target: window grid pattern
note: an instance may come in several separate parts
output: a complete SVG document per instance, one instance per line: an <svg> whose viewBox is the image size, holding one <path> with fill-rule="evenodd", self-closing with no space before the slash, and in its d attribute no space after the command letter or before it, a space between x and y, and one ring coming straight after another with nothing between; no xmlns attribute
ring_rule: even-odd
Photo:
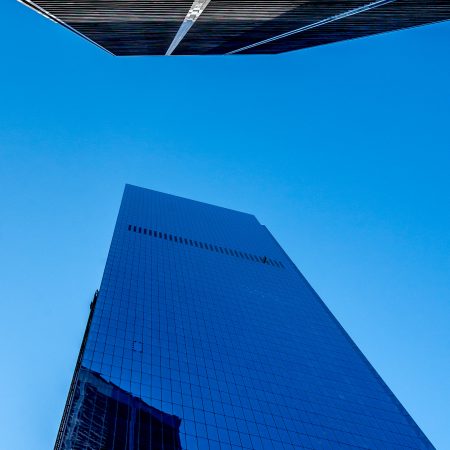
<svg viewBox="0 0 450 450"><path fill-rule="evenodd" d="M102 377L105 381L169 417L179 418L179 440L181 448L191 450L292 449L432 449L431 444L367 362L355 348L345 333L269 233L253 216L127 185L115 230L83 358L83 368ZM283 265L286 270L267 270L268 264L249 264L246 258L224 258L220 251L198 251L197 246L185 245L184 236L193 236L198 243L221 242L221 246L255 255L268 254ZM143 239L144 229L149 230L156 239ZM147 227L134 230L134 223L146 223ZM183 239L183 245L173 245L175 236ZM110 450L127 450L132 447L118 445Z"/></svg>

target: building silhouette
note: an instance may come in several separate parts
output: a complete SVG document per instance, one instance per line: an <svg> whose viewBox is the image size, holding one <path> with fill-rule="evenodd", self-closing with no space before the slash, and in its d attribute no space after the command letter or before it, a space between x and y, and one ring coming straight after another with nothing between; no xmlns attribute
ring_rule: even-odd
<svg viewBox="0 0 450 450"><path fill-rule="evenodd" d="M316 0L312 1L298 0L263 1L259 0L109 0L19 0L45 16L68 28L115 55L210 55L233 54L274 54L299 49L442 21L450 19L450 3L446 0Z"/></svg>
<svg viewBox="0 0 450 450"><path fill-rule="evenodd" d="M432 445L356 346L267 229L251 215L133 186L126 185L100 289L94 299L57 439L55 450L98 450L307 449L433 449Z"/></svg>

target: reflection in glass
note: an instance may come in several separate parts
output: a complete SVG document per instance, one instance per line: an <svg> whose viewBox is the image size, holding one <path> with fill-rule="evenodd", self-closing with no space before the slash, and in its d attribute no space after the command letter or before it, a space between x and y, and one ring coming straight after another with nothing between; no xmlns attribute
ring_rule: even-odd
<svg viewBox="0 0 450 450"><path fill-rule="evenodd" d="M181 450L179 431L181 419L173 415L167 414L147 404L143 401L104 379L100 374L85 368L81 366L69 415L65 438L62 448L66 450L105 450L109 449L132 450Z"/></svg>

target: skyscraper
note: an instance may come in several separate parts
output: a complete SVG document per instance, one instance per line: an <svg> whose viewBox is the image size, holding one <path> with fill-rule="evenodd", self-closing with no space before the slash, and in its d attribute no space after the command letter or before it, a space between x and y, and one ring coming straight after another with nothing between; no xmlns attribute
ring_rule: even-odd
<svg viewBox="0 0 450 450"><path fill-rule="evenodd" d="M450 4L448 0L278 0L274 1L248 0L152 0L145 1L116 0L18 0L45 16L66 27L113 54L118 56L135 55L210 55L233 54L269 54L301 49L324 44L446 20L450 19Z"/></svg>
<svg viewBox="0 0 450 450"><path fill-rule="evenodd" d="M252 215L127 185L122 201L100 289L95 296L55 447L59 450L94 450L315 449L433 449L431 444L340 325L267 229Z"/></svg>

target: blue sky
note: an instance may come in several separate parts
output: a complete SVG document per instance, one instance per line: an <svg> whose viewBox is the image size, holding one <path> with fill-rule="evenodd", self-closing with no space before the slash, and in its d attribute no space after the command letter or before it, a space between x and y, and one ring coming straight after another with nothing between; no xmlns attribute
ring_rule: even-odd
<svg viewBox="0 0 450 450"><path fill-rule="evenodd" d="M450 275L450 22L277 56L244 57L114 58L14 1L2 4L0 87L0 308L1 357L0 384L2 449L47 450L54 442L93 293L99 285L124 184L129 183L249 212L266 224L437 448L450 449L448 426L450 415Z"/></svg>

